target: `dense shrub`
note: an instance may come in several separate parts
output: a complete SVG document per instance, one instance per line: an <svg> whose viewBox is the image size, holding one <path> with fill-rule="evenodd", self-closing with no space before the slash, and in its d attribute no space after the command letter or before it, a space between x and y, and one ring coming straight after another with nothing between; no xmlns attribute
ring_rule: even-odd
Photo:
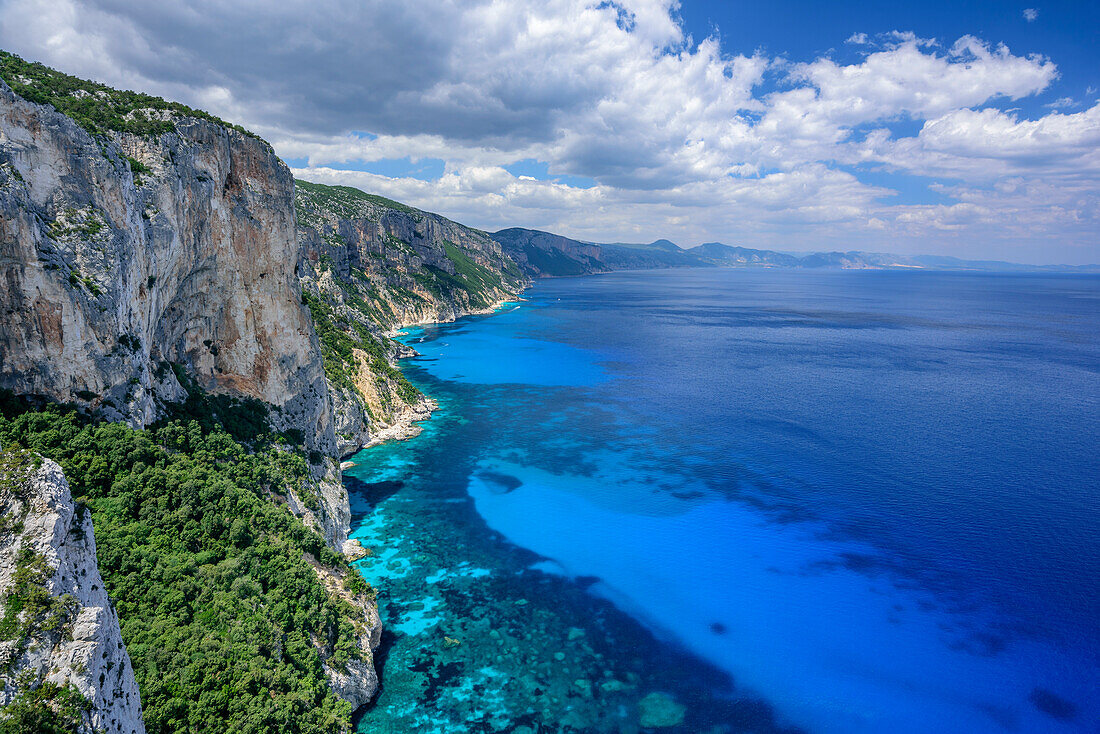
<svg viewBox="0 0 1100 734"><path fill-rule="evenodd" d="M353 395L359 394L354 381L360 367L353 350L358 349L368 354L368 365L373 375L382 376L395 385L399 398L407 404L413 404L420 398L420 393L399 370L389 363L384 345L362 321L356 319L344 320L338 317L333 306L322 298L303 292L303 300L309 308L317 335L321 343L323 362L326 374L332 383L348 391Z"/></svg>
<svg viewBox="0 0 1100 734"><path fill-rule="evenodd" d="M74 734L88 730L83 724L90 704L75 687L68 685L63 687L47 681L36 682L29 679L19 681L20 693L8 704L0 709L0 734Z"/></svg>
<svg viewBox="0 0 1100 734"><path fill-rule="evenodd" d="M9 396L0 401L0 442L5 448L26 447L62 464L75 498L91 511L98 549L98 563L108 591L115 602L141 694L147 729L154 734L209 731L256 732L336 732L349 727L350 705L332 695L323 674L321 649L338 665L358 655L356 615L350 605L328 593L309 564L311 558L342 573L356 573L313 532L276 500L301 478L293 454L274 445L252 452L219 427L177 420L146 431L86 419L70 408L53 406L31 411Z"/></svg>
<svg viewBox="0 0 1100 734"><path fill-rule="evenodd" d="M167 112L173 115L207 120L258 139L256 135L237 125L230 124L206 112L190 108L182 104L139 92L117 90L102 84L67 75L36 62L28 62L11 53L0 51L0 76L20 97L39 104L48 104L74 120L92 135L102 134L112 130L140 135L157 135L175 130L174 121L158 119L158 112ZM148 172L135 169L138 174Z"/></svg>

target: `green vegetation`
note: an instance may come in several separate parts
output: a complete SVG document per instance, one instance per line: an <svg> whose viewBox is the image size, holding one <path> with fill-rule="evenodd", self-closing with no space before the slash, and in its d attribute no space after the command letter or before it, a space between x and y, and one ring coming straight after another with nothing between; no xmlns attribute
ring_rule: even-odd
<svg viewBox="0 0 1100 734"><path fill-rule="evenodd" d="M444 247L447 257L455 264L456 276L462 287L470 294L471 302L484 306L490 305L492 298L485 292L492 289L500 289L504 287L502 277L492 270L475 262L457 246L450 242L444 241Z"/></svg>
<svg viewBox="0 0 1100 734"><path fill-rule="evenodd" d="M3 600L3 616L0 620L0 640L13 640L17 643L7 659L0 661L0 669L8 673L15 661L24 653L32 639L55 632L65 636L79 609L79 603L70 595L52 596L46 586L53 573L44 556L26 547L21 547L17 559L13 582Z"/></svg>
<svg viewBox="0 0 1100 734"><path fill-rule="evenodd" d="M187 393L186 399L179 403L171 403L165 406L165 418L156 427L171 421L194 421L206 432L222 431L229 434L232 439L253 450L267 448L275 444L302 445L303 437L298 429L279 432L272 429L270 422L271 409L269 405L255 398L208 393L188 374L182 365L162 361L157 368L157 377L162 379L165 370L172 369L177 380Z"/></svg>
<svg viewBox="0 0 1100 734"><path fill-rule="evenodd" d="M0 451L0 503L9 502L13 499L23 502L27 499L30 480L41 465L41 456L17 447L10 447ZM23 525L29 507L25 503L22 512L17 516L12 507L5 507L0 515L0 532L22 533ZM0 632L0 639L12 639L3 636Z"/></svg>
<svg viewBox="0 0 1100 734"><path fill-rule="evenodd" d="M20 172L12 163L6 161L0 164L0 170L7 176L9 176L19 182L23 182L24 180Z"/></svg>
<svg viewBox="0 0 1100 734"><path fill-rule="evenodd" d="M21 676L18 685L20 692L12 702L0 709L0 734L76 734L87 729L82 727L84 715L92 706L73 685L59 686L48 681L36 682L32 679Z"/></svg>
<svg viewBox="0 0 1100 734"><path fill-rule="evenodd" d="M298 487L305 465L301 457L274 445L251 452L221 426L230 424L239 432L255 422L252 417L230 422L227 407L210 408L208 427L200 420L174 420L145 431L84 418L71 407L54 406L32 411L8 394L0 398L0 444L34 451L61 463L76 499L86 504L94 522L100 570L116 606L142 698L147 730L154 734L207 731L312 733L346 731L350 724L350 705L333 695L323 675L322 650L336 667L357 656L361 622L350 604L329 594L310 564L316 562L346 577L357 572L275 499ZM36 571L34 559L28 559L26 576L33 585ZM362 591L367 585L353 580L345 584Z"/></svg>
<svg viewBox="0 0 1100 734"><path fill-rule="evenodd" d="M370 360L368 365L373 374L395 384L399 398L408 404L413 404L420 398L420 393L399 370L389 363L384 346L365 324L357 320L344 321L337 316L334 306L325 300L304 292L302 297L311 312L315 329L321 343L323 361L326 374L332 383L357 396L361 395L354 382L360 367L353 350L358 349L366 352Z"/></svg>
<svg viewBox="0 0 1100 734"><path fill-rule="evenodd" d="M98 296L102 293L102 289L88 276L84 276L75 270L71 270L68 280L70 286L75 288L82 285L94 296Z"/></svg>
<svg viewBox="0 0 1100 734"><path fill-rule="evenodd" d="M318 210L342 218L350 219L366 217L373 207L381 207L398 211L418 217L423 216L420 211L399 202L380 196L366 193L353 187L324 185L295 179L296 205L300 213L310 210ZM314 226L314 224L306 221L303 226Z"/></svg>
<svg viewBox="0 0 1100 734"><path fill-rule="evenodd" d="M27 484L40 467L42 462L41 457L29 451L16 447L0 450L0 492L7 493L21 500L26 498Z"/></svg>
<svg viewBox="0 0 1100 734"><path fill-rule="evenodd" d="M142 176L150 173L153 171L142 162L129 156L124 156L128 163L133 175L135 185L140 186L141 184Z"/></svg>
<svg viewBox="0 0 1100 734"><path fill-rule="evenodd" d="M228 123L208 113L190 108L180 103L137 92L117 90L105 85L64 74L39 63L26 61L11 53L0 51L0 77L21 97L35 103L52 105L55 109L71 118L92 135L103 135L110 130L141 135L157 135L175 131L175 122L159 119L158 113L168 112L179 116L203 119L234 130L257 139L256 135L239 126Z"/></svg>
<svg viewBox="0 0 1100 734"><path fill-rule="evenodd" d="M57 240L75 237L83 241L88 241L94 238L107 227L105 217L95 209L91 207L81 209L71 208L66 208L49 226L48 231L50 237Z"/></svg>

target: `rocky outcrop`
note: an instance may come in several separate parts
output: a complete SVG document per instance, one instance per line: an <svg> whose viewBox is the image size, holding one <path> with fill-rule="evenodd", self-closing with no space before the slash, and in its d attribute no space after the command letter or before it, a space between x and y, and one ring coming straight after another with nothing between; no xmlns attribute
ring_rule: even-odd
<svg viewBox="0 0 1100 734"><path fill-rule="evenodd" d="M114 132L94 138L73 120L48 106L28 102L0 81L0 259L3 283L0 293L0 387L80 403L140 426L157 416L157 400L179 398L180 389L166 363L180 363L206 390L252 396L276 407L271 417L282 428L298 428L311 449L332 453L335 441L320 356L294 272L297 257L292 180L289 171L265 142L209 120L186 117L174 118L174 131L143 136Z"/></svg>
<svg viewBox="0 0 1100 734"><path fill-rule="evenodd" d="M343 661L327 658L323 660L322 665L327 679L333 691L342 699L351 703L353 710L369 703L377 691L379 681L374 666L373 656L381 641L382 626L373 592L364 585L357 591L350 590L345 576L308 558L318 577L332 596L346 602L355 613L358 645L357 657ZM366 552L356 540L348 540L344 552L350 558L363 556ZM353 569L347 573L359 573Z"/></svg>
<svg viewBox="0 0 1100 734"><path fill-rule="evenodd" d="M329 547L340 553L348 538L351 516L349 497L337 462L327 457L323 462L311 467L310 476L297 493L293 488L286 499L291 512L302 519L306 525L324 537Z"/></svg>
<svg viewBox="0 0 1100 734"><path fill-rule="evenodd" d="M390 330L414 324L451 321L468 314L490 311L496 304L514 297L529 283L515 262L485 233L442 217L351 188L298 181L296 188L300 279L322 339L334 409L337 444L341 455L349 454L393 430L402 431L431 411L428 403L392 368L396 359L404 355L401 346L384 336ZM349 340L344 351L337 348L341 339Z"/></svg>
<svg viewBox="0 0 1100 734"><path fill-rule="evenodd" d="M74 503L66 480L58 464L18 450L0 452L0 508L4 524L0 529L0 596L4 603L3 639L0 643L0 704L9 704L23 691L47 683L73 687L91 704L81 724L82 731L112 734L144 734L141 703L130 661L120 633L119 620L109 600L97 566L95 541L89 512Z"/></svg>
<svg viewBox="0 0 1100 734"><path fill-rule="evenodd" d="M75 121L48 106L27 101L0 83L0 387L88 406L106 417L142 427L156 418L162 405L187 397L170 363L179 365L205 391L257 398L273 407L268 417L275 429L300 431L307 449L329 456L337 455L333 416L319 348L295 273L297 255L292 176L264 141L210 120L175 115L173 131L141 136L114 131L94 138ZM334 461L324 458L314 469L313 488L322 506L307 517L336 550L347 537L350 510Z"/></svg>

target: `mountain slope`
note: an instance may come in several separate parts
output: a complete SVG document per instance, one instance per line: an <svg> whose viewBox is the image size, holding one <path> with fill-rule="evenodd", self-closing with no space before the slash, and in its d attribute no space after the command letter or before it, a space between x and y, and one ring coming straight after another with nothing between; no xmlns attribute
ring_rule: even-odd
<svg viewBox="0 0 1100 734"><path fill-rule="evenodd" d="M910 269L1007 271L1024 272L1100 272L1100 266L1034 266L995 261L971 261L945 256L901 256L893 254L856 251L797 254L755 249L712 242L685 249L668 240L660 240L646 244L613 243L605 244L586 242L535 230L513 228L497 231L491 235L531 278L581 275L619 270L683 267L767 267L816 269Z"/></svg>
<svg viewBox="0 0 1100 734"><path fill-rule="evenodd" d="M211 116L164 100L80 80L0 52L0 379L0 385L31 400L13 402L5 437L61 462L77 496L91 507L103 582L118 606L122 632L132 659L150 732L216 730L232 719L241 731L347 731L352 708L368 701L377 685L370 654L378 640L375 605L338 551L345 547L350 517L347 495L333 457L337 448L323 355L296 273L298 255L293 178L265 141ZM236 648L255 629L240 627L256 604L267 604L273 631ZM18 702L38 693L5 670L0 678ZM72 411L39 413L33 407L69 403L95 425L83 429ZM226 666L218 678L205 676L215 662Z"/></svg>
<svg viewBox="0 0 1100 734"><path fill-rule="evenodd" d="M333 396L339 453L351 453L370 441L372 436L413 414L422 416L427 408L423 398L392 365L399 349L384 333L411 324L453 320L467 314L485 311L517 294L528 283L516 264L489 235L445 218L351 188L296 181L300 283L321 340L330 392Z"/></svg>

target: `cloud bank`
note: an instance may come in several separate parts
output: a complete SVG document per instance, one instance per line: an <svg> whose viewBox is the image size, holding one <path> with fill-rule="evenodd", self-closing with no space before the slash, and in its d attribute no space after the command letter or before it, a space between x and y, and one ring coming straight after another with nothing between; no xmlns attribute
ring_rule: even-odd
<svg viewBox="0 0 1100 734"><path fill-rule="evenodd" d="M1009 259L1100 261L1100 107L1060 101L1041 117L1026 117L1013 103L1047 92L1059 77L1055 61L970 36L946 42L899 32L834 39L856 57L791 60L759 53L729 54L717 36L696 40L685 34L673 0L511 0L390 2L341 0L146 3L127 0L8 0L0 11L0 45L77 75L175 98L241 123L265 136L303 179L360 186L486 228L529 225L587 239L650 240L663 235L687 245L706 240L801 250L835 248L1002 256ZM411 172L380 176L378 164L397 161ZM441 162L433 176L410 173L423 162Z"/></svg>

